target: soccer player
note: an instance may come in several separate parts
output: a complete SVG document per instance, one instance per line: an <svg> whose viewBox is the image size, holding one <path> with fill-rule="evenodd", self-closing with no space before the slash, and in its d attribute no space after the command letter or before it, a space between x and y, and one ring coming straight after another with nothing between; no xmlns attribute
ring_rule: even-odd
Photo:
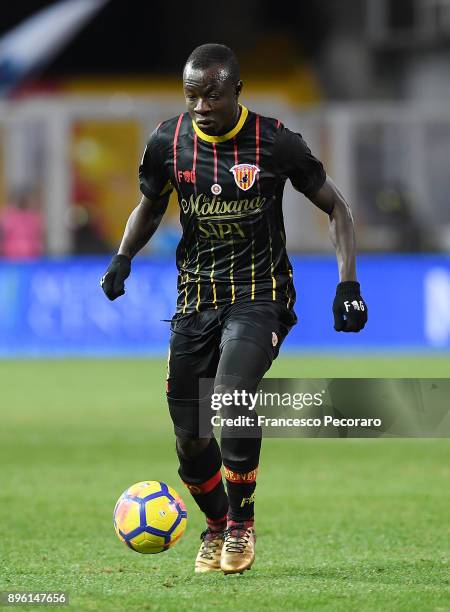
<svg viewBox="0 0 450 612"><path fill-rule="evenodd" d="M139 170L142 199L129 217L119 251L113 258L100 284L111 301L124 294L124 281L130 275L132 257L152 238L166 209L170 191L177 190L183 234L176 253L178 273L178 301L171 325L166 399L174 426L180 476L207 520L195 566L195 572L222 571L226 573L240 573L252 566L255 554L254 503L262 432L257 428L238 436L222 429L221 446L213 435L199 436L199 413L202 403L198 385L201 378L214 379L214 393L232 393L236 389L254 390L277 356L283 340L297 320L294 310L295 296L292 268L287 254L281 199L286 180L329 216L331 237L335 245L340 279L333 305L335 331L360 332L367 320L367 311L356 276L354 230L351 209L300 135L287 129L279 120L258 115L239 103L242 86L238 62L232 50L221 44L205 44L193 50L184 67L183 82L187 112L161 123L151 134ZM226 490L220 473L223 464Z"/></svg>

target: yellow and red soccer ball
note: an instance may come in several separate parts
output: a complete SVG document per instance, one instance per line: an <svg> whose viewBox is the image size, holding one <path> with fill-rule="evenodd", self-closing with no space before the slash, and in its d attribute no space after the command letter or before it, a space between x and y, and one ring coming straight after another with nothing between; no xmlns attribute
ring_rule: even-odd
<svg viewBox="0 0 450 612"><path fill-rule="evenodd" d="M135 484L128 488L119 498L116 504L113 515L114 528L119 539L134 551L146 554L153 554L162 552L174 545L183 534L186 528L187 518L187 512L183 501L176 491L165 483L156 481L143 481Z"/></svg>

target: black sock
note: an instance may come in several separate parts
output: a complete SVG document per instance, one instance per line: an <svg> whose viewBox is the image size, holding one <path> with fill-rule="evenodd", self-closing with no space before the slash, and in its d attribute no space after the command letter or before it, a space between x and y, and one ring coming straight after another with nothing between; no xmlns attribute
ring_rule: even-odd
<svg viewBox="0 0 450 612"><path fill-rule="evenodd" d="M202 512L206 515L208 526L219 531L225 525L228 508L228 498L223 484L221 472L222 459L219 446L215 438L211 438L210 443L199 455L191 459L187 459L177 450L180 464L179 475Z"/></svg>
<svg viewBox="0 0 450 612"><path fill-rule="evenodd" d="M256 483L257 468L245 473L238 473L224 466L229 502L228 523L244 523L248 526L253 523L254 517L254 502Z"/></svg>

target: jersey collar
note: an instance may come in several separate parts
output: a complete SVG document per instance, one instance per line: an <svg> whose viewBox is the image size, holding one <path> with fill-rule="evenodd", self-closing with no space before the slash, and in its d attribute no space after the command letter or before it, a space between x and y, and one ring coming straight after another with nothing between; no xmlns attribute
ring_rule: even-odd
<svg viewBox="0 0 450 612"><path fill-rule="evenodd" d="M244 105L238 104L241 108L241 113L238 121L233 129L222 135L218 136L209 135L203 132L197 125L194 120L192 122L193 128L196 133L198 137L205 141L213 143L217 143L224 142L236 136L242 128L247 118L248 114L248 109Z"/></svg>

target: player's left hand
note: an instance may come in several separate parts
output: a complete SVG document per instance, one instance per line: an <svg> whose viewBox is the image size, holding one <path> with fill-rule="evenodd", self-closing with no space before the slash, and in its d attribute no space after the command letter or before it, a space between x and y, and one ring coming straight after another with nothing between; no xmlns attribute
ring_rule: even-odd
<svg viewBox="0 0 450 612"><path fill-rule="evenodd" d="M367 306L360 293L360 284L355 281L345 281L338 284L333 304L334 324L335 331L354 332L358 332L363 329L368 319L368 311Z"/></svg>

